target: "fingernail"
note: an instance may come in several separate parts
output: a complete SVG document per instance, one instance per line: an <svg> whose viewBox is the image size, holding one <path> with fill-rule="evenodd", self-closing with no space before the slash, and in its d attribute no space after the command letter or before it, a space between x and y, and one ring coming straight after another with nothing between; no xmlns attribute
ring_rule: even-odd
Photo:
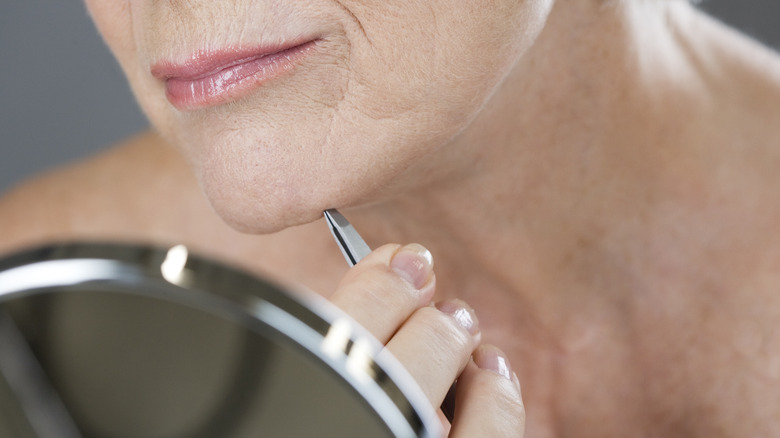
<svg viewBox="0 0 780 438"><path fill-rule="evenodd" d="M479 325L478 320L474 311L468 304L460 300L447 300L435 304L436 308L440 311L453 317L457 321L459 325L466 329L470 334L475 335L479 333Z"/></svg>
<svg viewBox="0 0 780 438"><path fill-rule="evenodd" d="M512 376L514 375L508 360L503 352L495 347L486 345L480 347L473 355L475 364L480 368L494 372L502 376L511 381L513 380Z"/></svg>
<svg viewBox="0 0 780 438"><path fill-rule="evenodd" d="M432 275L433 267L433 259L431 254L424 246L417 244L409 244L399 249L390 261L390 267L400 276L406 280L417 289L420 289L427 284Z"/></svg>

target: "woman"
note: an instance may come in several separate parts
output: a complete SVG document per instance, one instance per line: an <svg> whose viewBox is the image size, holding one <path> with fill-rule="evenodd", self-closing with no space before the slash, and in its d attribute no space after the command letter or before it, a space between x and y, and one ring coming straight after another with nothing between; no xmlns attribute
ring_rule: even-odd
<svg viewBox="0 0 780 438"><path fill-rule="evenodd" d="M774 389L780 374L780 300L779 199L780 129L776 123L780 100L780 64L775 54L700 14L684 1L527 0L451 1L392 0L383 2L242 0L182 2L87 0L91 13L157 133L140 136L94 159L38 179L9 194L0 207L5 250L56 238L103 238L185 243L202 252L302 283L328 296L370 330L404 363L436 407L459 373L458 408L449 436L523 437L526 420L512 363L522 384L529 436L767 436L780 425L780 409ZM341 208L376 251L347 273L319 217L324 208ZM412 245L381 245L386 242L420 242Z"/></svg>

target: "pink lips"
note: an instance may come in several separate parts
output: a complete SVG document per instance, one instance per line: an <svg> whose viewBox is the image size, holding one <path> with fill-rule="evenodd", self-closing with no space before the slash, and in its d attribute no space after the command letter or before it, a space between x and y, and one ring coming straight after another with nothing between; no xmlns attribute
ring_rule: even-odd
<svg viewBox="0 0 780 438"><path fill-rule="evenodd" d="M301 43L284 46L247 49L226 50L211 52L198 52L186 62L179 64L163 61L151 66L151 75L165 82L166 98L179 110L188 110L217 105L239 98L266 82L291 70L314 46L316 39Z"/></svg>

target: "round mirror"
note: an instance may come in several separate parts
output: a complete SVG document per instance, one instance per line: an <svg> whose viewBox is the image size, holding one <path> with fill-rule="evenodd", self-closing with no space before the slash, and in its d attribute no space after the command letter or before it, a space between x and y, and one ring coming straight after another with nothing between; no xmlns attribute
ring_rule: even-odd
<svg viewBox="0 0 780 438"><path fill-rule="evenodd" d="M404 369L357 325L322 298L289 291L241 271L190 254L183 245L165 249L142 246L95 244L66 244L31 250L0 261L0 436L29 437L162 437L427 437L442 436L436 414Z"/></svg>

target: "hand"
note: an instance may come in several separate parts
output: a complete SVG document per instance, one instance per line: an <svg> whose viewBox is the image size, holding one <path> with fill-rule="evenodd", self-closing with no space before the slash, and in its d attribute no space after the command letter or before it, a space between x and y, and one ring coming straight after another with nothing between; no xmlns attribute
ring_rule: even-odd
<svg viewBox="0 0 780 438"><path fill-rule="evenodd" d="M453 382L458 379L454 418L447 436L456 438L487 437L496 438L524 436L525 416L518 379L512 371L504 354L494 346L480 346L481 337L477 319L472 309L465 303L458 300L447 301L431 306L436 282L431 254L419 245L414 244L406 246L386 245L377 249L349 271L331 298L332 302L345 311L377 338L401 363L416 381L434 408L440 406Z"/></svg>

